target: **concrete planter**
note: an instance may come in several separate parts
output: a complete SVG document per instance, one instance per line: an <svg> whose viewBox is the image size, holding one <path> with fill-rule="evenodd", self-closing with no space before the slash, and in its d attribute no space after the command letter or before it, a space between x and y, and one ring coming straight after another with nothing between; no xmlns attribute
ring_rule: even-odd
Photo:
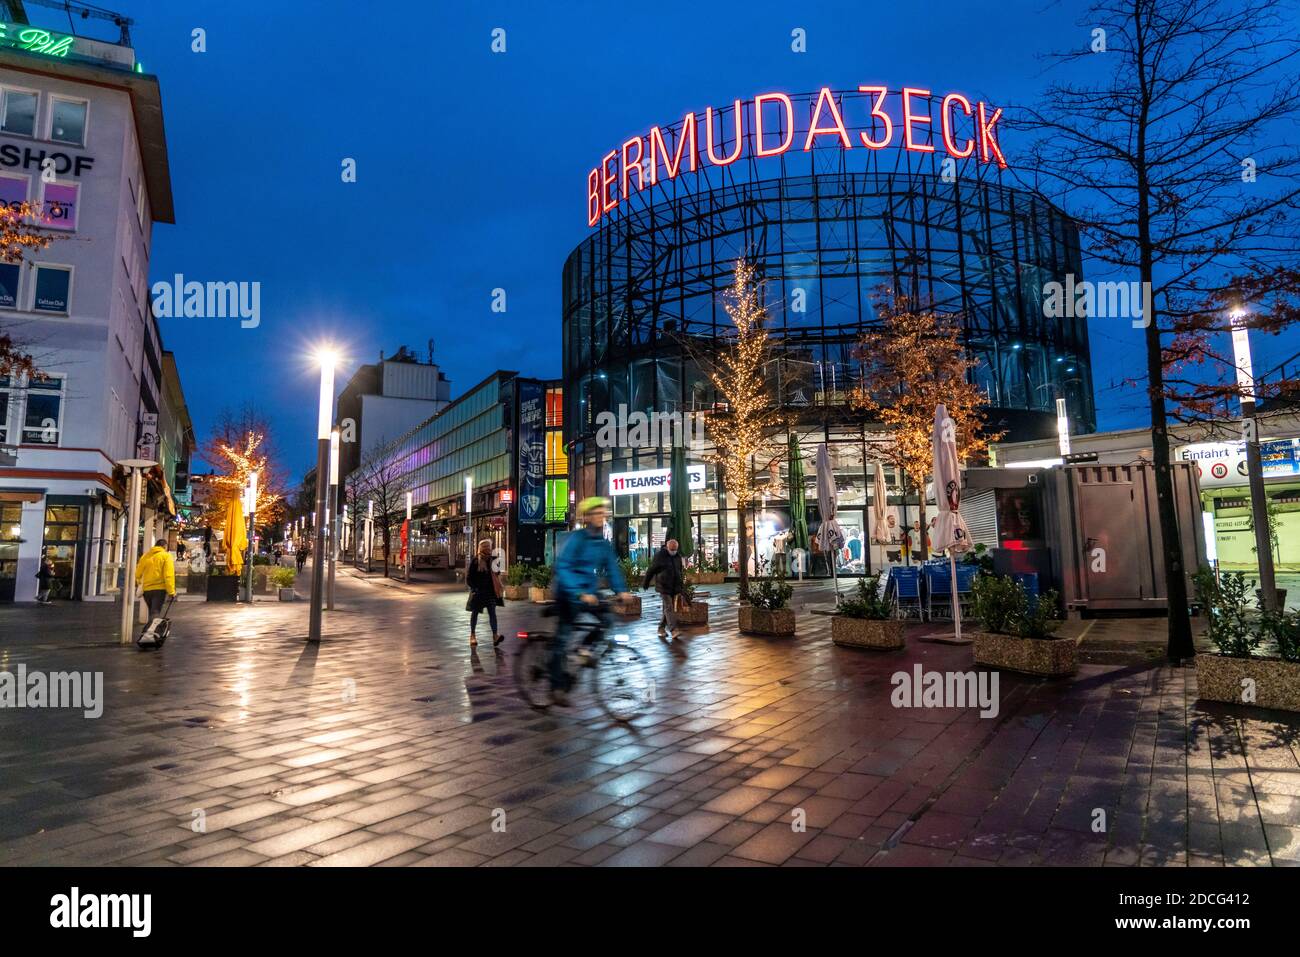
<svg viewBox="0 0 1300 957"><path fill-rule="evenodd" d="M547 589L534 586L530 586L528 589L529 600L535 603L544 603L548 600Z"/></svg>
<svg viewBox="0 0 1300 957"><path fill-rule="evenodd" d="M206 594L208 587L208 577L207 573L199 573L191 571L185 576L185 592L188 594Z"/></svg>
<svg viewBox="0 0 1300 957"><path fill-rule="evenodd" d="M638 596L633 595L624 602L616 605L615 610L616 614L625 617L640 617L642 613L642 599Z"/></svg>
<svg viewBox="0 0 1300 957"><path fill-rule="evenodd" d="M269 594L271 588L268 577L271 570L270 566L254 566L253 577L253 593L261 595Z"/></svg>
<svg viewBox="0 0 1300 957"><path fill-rule="evenodd" d="M690 603L688 611L678 611L678 620L680 624L692 626L707 626L709 606L706 602L695 601Z"/></svg>
<svg viewBox="0 0 1300 957"><path fill-rule="evenodd" d="M208 575L207 602L237 602L240 579L233 575Z"/></svg>
<svg viewBox="0 0 1300 957"><path fill-rule="evenodd" d="M725 580L725 574L722 572L690 572L687 577L691 581L697 584L722 584Z"/></svg>
<svg viewBox="0 0 1300 957"><path fill-rule="evenodd" d="M528 599L530 588L526 585L511 586L506 584L503 588L503 597L507 600L519 601Z"/></svg>
<svg viewBox="0 0 1300 957"><path fill-rule="evenodd" d="M1073 674L1077 669L1077 645L1073 639L1031 639L985 632L971 632L965 635L973 639L974 660L977 664L1046 677L1055 677Z"/></svg>
<svg viewBox="0 0 1300 957"><path fill-rule="evenodd" d="M745 633L774 636L791 636L795 634L796 620L793 610L789 609L769 610L757 608L751 605L740 605L739 610L739 623L740 631Z"/></svg>
<svg viewBox="0 0 1300 957"><path fill-rule="evenodd" d="M278 597L279 601L294 601L296 597L294 588L292 586L288 587L282 587L278 589Z"/></svg>
<svg viewBox="0 0 1300 957"><path fill-rule="evenodd" d="M1289 662L1274 658L1237 658L1214 654L1198 654L1195 658L1199 698L1206 700L1235 704L1245 704L1268 709L1300 711L1300 662Z"/></svg>
<svg viewBox="0 0 1300 957"><path fill-rule="evenodd" d="M905 623L898 620L875 620L833 615L831 619L832 640L836 645L883 650L895 650L905 647Z"/></svg>

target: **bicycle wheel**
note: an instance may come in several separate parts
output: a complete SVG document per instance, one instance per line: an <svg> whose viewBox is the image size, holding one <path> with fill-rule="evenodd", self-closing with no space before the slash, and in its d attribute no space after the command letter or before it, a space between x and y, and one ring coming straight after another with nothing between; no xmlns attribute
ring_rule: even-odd
<svg viewBox="0 0 1300 957"><path fill-rule="evenodd" d="M655 685L646 661L624 636L607 639L596 669L595 686L598 699L604 711L617 721L627 721L641 714L653 704L655 697Z"/></svg>
<svg viewBox="0 0 1300 957"><path fill-rule="evenodd" d="M533 708L544 709L550 704L549 654L550 643L546 635L529 635L521 644L514 661L514 678L522 698Z"/></svg>

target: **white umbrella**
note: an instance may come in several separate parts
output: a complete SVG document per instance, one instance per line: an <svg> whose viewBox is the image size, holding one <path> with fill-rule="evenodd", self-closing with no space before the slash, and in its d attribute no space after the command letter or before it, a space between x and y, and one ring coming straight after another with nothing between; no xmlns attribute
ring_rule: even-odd
<svg viewBox="0 0 1300 957"><path fill-rule="evenodd" d="M952 613L955 625L955 638L961 639L961 628L956 568L956 555L971 548L969 531L960 513L961 481L955 438L955 425L947 413L945 405L941 403L936 406L932 438L934 487L938 513L934 528L933 545L935 550L946 551L950 561Z"/></svg>
<svg viewBox="0 0 1300 957"><path fill-rule="evenodd" d="M877 461L875 465L873 500L874 527L872 540L881 546L882 568L887 562L887 546L891 544L892 538L888 525L888 518L887 489L884 478L884 466L882 462Z"/></svg>
<svg viewBox="0 0 1300 957"><path fill-rule="evenodd" d="M817 480L817 496L821 522L818 532L818 541L830 561L838 605L839 595L837 571L838 553L845 543L845 536L836 518L837 502L834 479L828 449L824 442L818 445L816 462Z"/></svg>

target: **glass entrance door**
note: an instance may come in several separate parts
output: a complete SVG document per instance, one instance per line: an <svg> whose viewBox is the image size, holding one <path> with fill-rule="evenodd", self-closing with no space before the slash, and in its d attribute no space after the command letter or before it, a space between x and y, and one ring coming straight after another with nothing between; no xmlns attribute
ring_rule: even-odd
<svg viewBox="0 0 1300 957"><path fill-rule="evenodd" d="M82 537L82 507L73 505L47 505L44 531L43 554L52 561L54 569L50 595L51 599L71 599L80 597L78 586L79 577L77 573L80 541Z"/></svg>

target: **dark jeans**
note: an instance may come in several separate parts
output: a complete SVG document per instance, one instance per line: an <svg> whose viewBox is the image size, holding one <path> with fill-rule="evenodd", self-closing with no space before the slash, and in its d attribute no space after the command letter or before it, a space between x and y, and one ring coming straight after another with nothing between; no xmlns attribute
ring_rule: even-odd
<svg viewBox="0 0 1300 957"><path fill-rule="evenodd" d="M148 612L146 623L156 617L160 616L167 594L166 590L162 589L156 590L147 590L143 592L143 597L146 603Z"/></svg>
<svg viewBox="0 0 1300 957"><path fill-rule="evenodd" d="M485 608L491 628L491 632L494 638L498 633L497 614L497 610L495 601L490 601ZM475 634L480 610L476 608L471 613L471 635Z"/></svg>

